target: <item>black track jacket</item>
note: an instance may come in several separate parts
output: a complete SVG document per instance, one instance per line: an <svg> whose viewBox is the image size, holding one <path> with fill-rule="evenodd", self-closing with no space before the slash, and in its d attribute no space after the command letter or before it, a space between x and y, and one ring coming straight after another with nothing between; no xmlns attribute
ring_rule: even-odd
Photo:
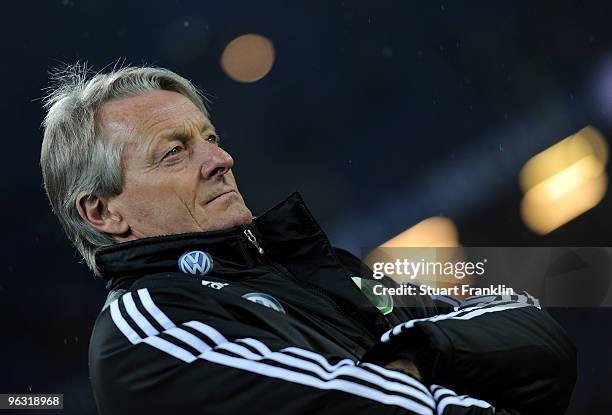
<svg viewBox="0 0 612 415"><path fill-rule="evenodd" d="M91 381L99 412L103 415L134 414L351 414L562 414L569 401L576 375L576 350L558 324L528 295L474 298L462 303L415 295L410 307L397 307L386 316L370 303L351 277L365 277L360 261L347 252L333 248L297 193L242 228L148 238L105 247L97 252L97 263L108 284L109 297L93 328L89 357ZM399 358L411 358L422 372L422 382L400 371L385 369L384 364Z"/></svg>

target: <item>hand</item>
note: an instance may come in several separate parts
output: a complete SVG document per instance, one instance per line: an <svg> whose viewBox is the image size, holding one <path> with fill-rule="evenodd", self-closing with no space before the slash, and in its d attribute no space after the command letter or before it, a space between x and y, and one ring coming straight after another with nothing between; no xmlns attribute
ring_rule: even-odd
<svg viewBox="0 0 612 415"><path fill-rule="evenodd" d="M388 369L397 370L403 372L412 376L418 379L418 380L422 380L421 375L418 369L414 363L410 360L406 359L399 359L394 361L387 363L384 367Z"/></svg>

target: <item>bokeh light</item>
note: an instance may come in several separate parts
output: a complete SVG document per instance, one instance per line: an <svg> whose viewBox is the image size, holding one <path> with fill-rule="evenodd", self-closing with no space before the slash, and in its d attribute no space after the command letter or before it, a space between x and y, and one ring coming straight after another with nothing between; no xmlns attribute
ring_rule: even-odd
<svg viewBox="0 0 612 415"><path fill-rule="evenodd" d="M527 162L520 173L520 184L524 195L521 205L521 215L526 225L534 232L542 235L549 233L595 206L602 200L607 188L607 177L605 171L608 155L607 143L599 131L593 127L589 126L536 155Z"/></svg>
<svg viewBox="0 0 612 415"><path fill-rule="evenodd" d="M236 38L229 43L224 50L221 57L221 66L226 74L232 79L239 82L248 83L254 82L262 78L268 74L274 64L275 56L275 52L272 42L267 38L263 36L255 34L246 34Z"/></svg>
<svg viewBox="0 0 612 415"><path fill-rule="evenodd" d="M396 257L416 262L423 260L431 262L461 261L461 250L436 249L436 248L459 247L459 234L456 226L451 219L439 216L427 218L382 244L367 255L364 261L371 268L375 262L393 262ZM402 276L391 276L398 283L407 282L425 284L431 287L451 287L456 285L458 280L439 275L421 275L415 280ZM469 283L472 278L466 278L461 283Z"/></svg>
<svg viewBox="0 0 612 415"><path fill-rule="evenodd" d="M448 218L442 217L431 217L420 222L381 245L383 247L455 247L459 246L459 236L458 231L453 221Z"/></svg>

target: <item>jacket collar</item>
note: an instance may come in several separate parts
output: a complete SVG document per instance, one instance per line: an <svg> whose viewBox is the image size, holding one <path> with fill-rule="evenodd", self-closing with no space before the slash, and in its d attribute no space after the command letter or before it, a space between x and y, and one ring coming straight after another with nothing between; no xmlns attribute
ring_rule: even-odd
<svg viewBox="0 0 612 415"><path fill-rule="evenodd" d="M179 271L179 258L185 253L192 251L203 251L209 254L213 260L214 272L221 275L234 276L250 269L258 262L258 252L253 243L248 240L245 231L250 231L269 258L279 257L283 258L291 254L287 250L294 242L327 239L307 208L300 194L296 192L280 203L253 220L252 224L246 227L236 227L224 230L181 234L145 238L103 247L96 252L96 262L102 276L107 282L107 289L117 288L125 282L141 276L155 273Z"/></svg>

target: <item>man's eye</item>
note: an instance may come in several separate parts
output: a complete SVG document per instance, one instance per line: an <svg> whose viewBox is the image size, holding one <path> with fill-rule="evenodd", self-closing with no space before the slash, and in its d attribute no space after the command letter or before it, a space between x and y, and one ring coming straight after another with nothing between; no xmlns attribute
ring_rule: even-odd
<svg viewBox="0 0 612 415"><path fill-rule="evenodd" d="M173 148L164 155L163 159L177 155L183 150L183 148L179 146L176 146Z"/></svg>
<svg viewBox="0 0 612 415"><path fill-rule="evenodd" d="M215 134L211 134L205 139L209 142L218 145L220 142L220 138L216 135Z"/></svg>

